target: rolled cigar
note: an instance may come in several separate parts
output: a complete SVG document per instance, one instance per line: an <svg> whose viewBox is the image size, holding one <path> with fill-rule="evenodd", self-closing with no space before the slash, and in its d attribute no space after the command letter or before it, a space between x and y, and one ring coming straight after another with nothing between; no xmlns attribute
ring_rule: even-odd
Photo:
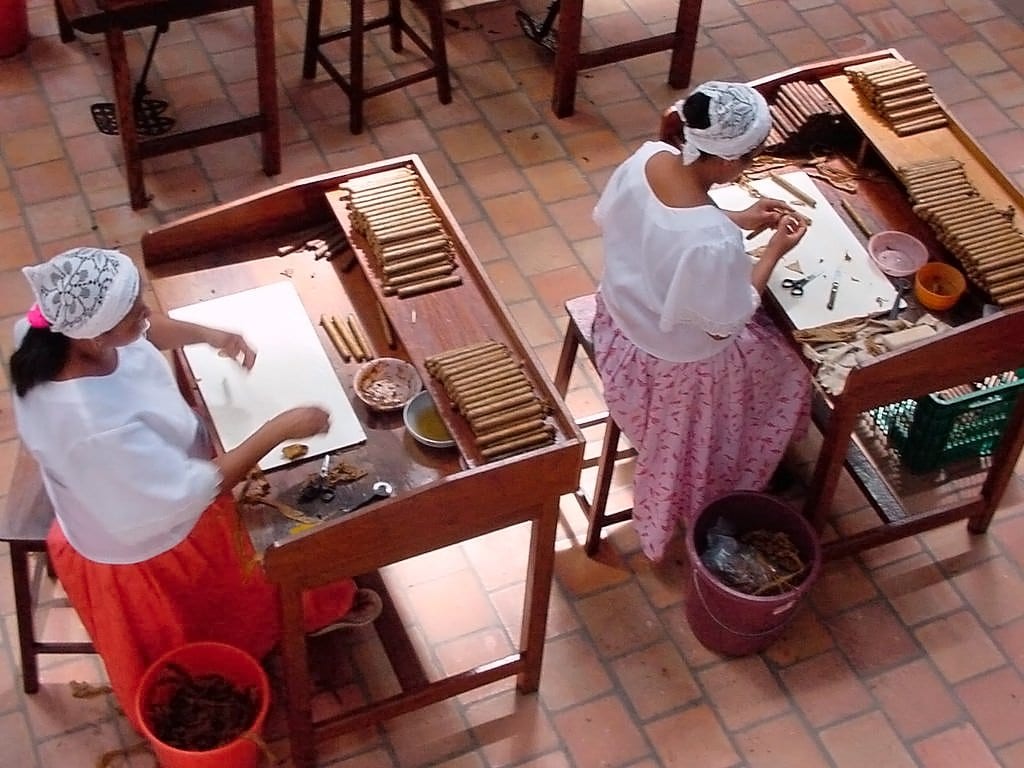
<svg viewBox="0 0 1024 768"><path fill-rule="evenodd" d="M989 248L1006 245L1020 247L1021 243L1019 238L1010 233L991 234L989 233L980 232L978 233L969 233L959 234L950 238L963 247L981 246Z"/></svg>
<svg viewBox="0 0 1024 768"><path fill-rule="evenodd" d="M372 232L368 238L371 244L380 245L393 244L428 234L436 234L438 231L436 224L428 224L424 225L414 226L392 230L382 236Z"/></svg>
<svg viewBox="0 0 1024 768"><path fill-rule="evenodd" d="M460 410L470 410L494 402L498 402L525 394L533 394L531 384L522 382L513 382L512 384L489 390L477 390L472 398L460 396L457 403Z"/></svg>
<svg viewBox="0 0 1024 768"><path fill-rule="evenodd" d="M782 188L812 208L816 207L817 201L812 197L795 186L788 181L774 173L769 173L769 177Z"/></svg>
<svg viewBox="0 0 1024 768"><path fill-rule="evenodd" d="M374 351L362 328L353 314L349 314L347 318L347 322L361 354L367 360L371 360L375 356Z"/></svg>
<svg viewBox="0 0 1024 768"><path fill-rule="evenodd" d="M513 392L509 391L506 395L498 395L490 396L478 399L472 403L463 403L459 404L459 408L462 413L467 414L494 406L499 408L504 408L506 403L511 402L519 398L528 398L518 405L527 404L537 399L535 395L532 391L522 392L521 391Z"/></svg>
<svg viewBox="0 0 1024 768"><path fill-rule="evenodd" d="M895 126L896 133L902 136L934 129L942 127L949 124L945 116L941 116L922 121L916 121L911 124L904 124Z"/></svg>
<svg viewBox="0 0 1024 768"><path fill-rule="evenodd" d="M867 238L873 236L873 231L859 213L858 213L845 198L841 200L841 205L856 225Z"/></svg>
<svg viewBox="0 0 1024 768"><path fill-rule="evenodd" d="M1001 219L994 220L985 220L977 222L964 221L952 229L953 233L958 236L977 234L985 234L991 236L1008 235L1013 236L1017 234L1009 223Z"/></svg>
<svg viewBox="0 0 1024 768"><path fill-rule="evenodd" d="M386 262L381 271L386 278L405 273L414 272L427 267L434 267L444 264L452 264L449 253L444 251L437 251L427 253L407 259Z"/></svg>
<svg viewBox="0 0 1024 768"><path fill-rule="evenodd" d="M893 110L886 104L886 117L892 121L901 122L925 116L938 115L943 115L941 108L934 104L904 107L897 110Z"/></svg>
<svg viewBox="0 0 1024 768"><path fill-rule="evenodd" d="M1019 279L1011 280L989 288L989 292L993 297L1000 298L1024 290L1024 277Z"/></svg>
<svg viewBox="0 0 1024 768"><path fill-rule="evenodd" d="M504 344L500 342L492 340L486 340L436 354L426 359L425 363L428 368L474 355L483 350L495 347L505 348Z"/></svg>
<svg viewBox="0 0 1024 768"><path fill-rule="evenodd" d="M533 394L528 394L516 397L500 402L473 409L468 409L466 412L469 417L478 417L491 415L505 409L528 405L536 398Z"/></svg>
<svg viewBox="0 0 1024 768"><path fill-rule="evenodd" d="M418 240L410 241L399 246L385 246L380 249L380 255L383 261L397 260L441 248L451 248L451 242L446 236L428 235Z"/></svg>
<svg viewBox="0 0 1024 768"><path fill-rule="evenodd" d="M797 126L792 123L788 116L784 114L780 107L773 104L770 108L773 120L779 124L789 134L793 134L797 132Z"/></svg>
<svg viewBox="0 0 1024 768"><path fill-rule="evenodd" d="M320 323L330 339L336 350L342 358L344 362L349 362L352 358L352 353L342 338L325 315L321 315Z"/></svg>
<svg viewBox="0 0 1024 768"><path fill-rule="evenodd" d="M525 421L506 427L484 433L476 434L477 443L482 446L498 443L526 434L533 432L538 432L543 429L545 425L542 419L537 418L532 420Z"/></svg>
<svg viewBox="0 0 1024 768"><path fill-rule="evenodd" d="M510 376L519 370L517 361L507 360L490 360L481 362L479 370L463 369L450 373L446 371L441 371L434 375L446 385L456 389L463 388L470 384L485 380L498 379Z"/></svg>
<svg viewBox="0 0 1024 768"><path fill-rule="evenodd" d="M497 413L489 416L473 418L467 417L475 434L490 431L537 416L543 416L550 412L549 406L543 402L537 402L532 404Z"/></svg>
<svg viewBox="0 0 1024 768"><path fill-rule="evenodd" d="M989 283L996 284L1015 278L1024 277L1024 263L1004 268L989 273L985 273L984 276Z"/></svg>
<svg viewBox="0 0 1024 768"><path fill-rule="evenodd" d="M931 94L923 93L906 96L900 96L887 99L886 103L888 108L893 109L897 109L930 103L934 102L934 98Z"/></svg>
<svg viewBox="0 0 1024 768"><path fill-rule="evenodd" d="M1000 306L1012 306L1024 301L1024 289L1010 294L999 297L996 301Z"/></svg>
<svg viewBox="0 0 1024 768"><path fill-rule="evenodd" d="M353 199L359 199L380 191L399 188L406 188L411 186L417 188L419 187L419 181L414 174L404 177L394 178L386 180L380 180L375 184L358 185L350 182L342 187Z"/></svg>
<svg viewBox="0 0 1024 768"><path fill-rule="evenodd" d="M387 182L392 180L412 177L416 179L417 175L411 166L401 166L347 179L339 185L343 188L349 188L360 189Z"/></svg>
<svg viewBox="0 0 1024 768"><path fill-rule="evenodd" d="M368 227L376 233L400 226L408 226L416 224L434 223L440 230L442 222L432 210L423 210L413 212L401 211L384 215L368 220Z"/></svg>
<svg viewBox="0 0 1024 768"><path fill-rule="evenodd" d="M396 343L392 327L383 305L378 302L376 308L381 325L385 341L388 347L392 349L396 348Z"/></svg>
<svg viewBox="0 0 1024 768"><path fill-rule="evenodd" d="M352 336L351 332L346 323L341 322L337 317L331 316L330 321L333 326L336 330L352 353L353 358L358 361L362 361L364 359L361 351L356 339Z"/></svg>
<svg viewBox="0 0 1024 768"><path fill-rule="evenodd" d="M297 246L293 244L277 247L276 251L279 256L284 256L296 250Z"/></svg>
<svg viewBox="0 0 1024 768"><path fill-rule="evenodd" d="M519 363L508 355L506 350L501 349L483 350L480 354L457 360L436 368L433 374L444 382L458 382L464 378L477 377L494 370L518 370Z"/></svg>
<svg viewBox="0 0 1024 768"><path fill-rule="evenodd" d="M375 216L387 213L419 211L430 208L429 204L424 198L394 195L389 196L383 196L373 201L368 202L361 207L352 209L351 217L355 223L361 225Z"/></svg>
<svg viewBox="0 0 1024 768"><path fill-rule="evenodd" d="M528 388L532 389L530 382L523 377L518 375L511 378L502 378L466 383L457 388L450 390L452 397L461 405L466 405L487 395L499 391Z"/></svg>
<svg viewBox="0 0 1024 768"><path fill-rule="evenodd" d="M881 91L887 98L900 98L913 95L928 94L933 98L933 91L930 85L926 82L916 83L917 84L891 86Z"/></svg>
<svg viewBox="0 0 1024 768"><path fill-rule="evenodd" d="M444 278L439 278L408 286L403 286L397 289L397 295L401 298L405 298L423 293L459 285L462 283L462 279L457 275L452 275Z"/></svg>
<svg viewBox="0 0 1024 768"><path fill-rule="evenodd" d="M457 265L449 263L434 267L428 267L410 272L388 275L387 286L397 288L403 285L410 284L425 280L443 276L450 274L455 271Z"/></svg>
<svg viewBox="0 0 1024 768"><path fill-rule="evenodd" d="M1014 253L1014 255L1004 256L987 261L978 265L978 269L985 271L1016 265L1020 263L1020 257Z"/></svg>
<svg viewBox="0 0 1024 768"><path fill-rule="evenodd" d="M515 439L491 445L481 451L482 456L489 459L546 444L552 441L554 434L553 428L549 427L546 429L519 437Z"/></svg>
<svg viewBox="0 0 1024 768"><path fill-rule="evenodd" d="M1021 259L1021 249L1020 245L1014 246L1005 245L994 248L979 248L970 250L960 246L955 247L962 252L962 257L974 263L981 269L989 269L991 262L1011 256Z"/></svg>

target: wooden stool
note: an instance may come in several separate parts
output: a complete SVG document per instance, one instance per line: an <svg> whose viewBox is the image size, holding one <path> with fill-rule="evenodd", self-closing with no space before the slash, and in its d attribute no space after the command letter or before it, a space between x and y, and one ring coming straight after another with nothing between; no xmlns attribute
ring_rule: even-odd
<svg viewBox="0 0 1024 768"><path fill-rule="evenodd" d="M323 0L310 0L308 13L303 65L303 78L311 79L315 78L317 62L348 96L350 103L350 129L353 134L361 133L363 126L363 104L366 99L434 77L437 81L438 97L442 104L449 104L452 99L444 33L444 23L440 0L418 0L428 22L431 42L427 43L409 24L403 16L401 0L387 0L388 11L385 16L371 20L365 20L365 0L351 0L351 22L349 27L321 33ZM422 70L373 87L365 87L363 58L365 33L385 26L389 28L391 49L397 52L402 50L402 35L406 35L429 60L430 65ZM341 74L321 49L324 44L350 37L349 74L347 78Z"/></svg>
<svg viewBox="0 0 1024 768"><path fill-rule="evenodd" d="M278 110L274 40L273 0L54 0L61 39L65 42L73 41L75 30L92 34L104 34L111 65L118 128L121 140L132 209L147 207L142 163L144 159L167 154L256 133L262 134L263 171L269 176L279 174L281 166L280 130ZM166 135L141 138L136 127L132 84L125 43L125 31L150 26L156 27L175 21L246 7L253 9L259 113L187 131L172 132Z"/></svg>
<svg viewBox="0 0 1024 768"><path fill-rule="evenodd" d="M606 508L616 462L637 455L634 448L619 448L621 430L609 413L605 411L576 419L577 425L582 429L604 423L604 436L599 456L584 459L582 468L598 467L592 501L580 487L573 494L589 520L584 548L587 555L593 555L599 547L601 528L631 519L632 508L608 513ZM554 379L555 389L565 398L578 349L582 347L596 372L593 341L593 324L596 312L596 294L591 294L568 300L565 305L569 321Z"/></svg>
<svg viewBox="0 0 1024 768"><path fill-rule="evenodd" d="M36 638L34 623L34 598L32 592L32 576L29 564L29 553L41 553L46 558L46 537L53 519L53 509L43 489L37 466L22 447L17 460L11 487L0 520L0 540L9 544L19 646L22 666L23 691L34 694L39 690L38 654L77 654L94 652L92 644L87 642L45 642Z"/></svg>

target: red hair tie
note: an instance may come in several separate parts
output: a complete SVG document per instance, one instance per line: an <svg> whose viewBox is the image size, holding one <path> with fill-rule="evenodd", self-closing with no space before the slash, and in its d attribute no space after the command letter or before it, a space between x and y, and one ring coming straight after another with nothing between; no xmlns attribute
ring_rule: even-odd
<svg viewBox="0 0 1024 768"><path fill-rule="evenodd" d="M50 328L50 323L43 314L38 304L33 304L26 316L29 325L34 328Z"/></svg>

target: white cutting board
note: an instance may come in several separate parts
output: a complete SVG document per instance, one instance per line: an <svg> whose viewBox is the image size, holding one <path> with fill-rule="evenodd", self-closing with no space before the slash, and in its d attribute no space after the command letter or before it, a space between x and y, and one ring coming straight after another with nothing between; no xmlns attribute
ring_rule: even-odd
<svg viewBox="0 0 1024 768"><path fill-rule="evenodd" d="M780 260L769 279L768 287L797 329L805 329L889 311L896 297L896 291L889 279L872 261L863 245L804 172L781 173L781 177L817 201L815 208L795 201L793 196L768 177L754 181L750 184L764 196L789 202L795 210L811 219L812 223L800 243ZM711 196L722 209L742 210L757 202L749 192L735 184L712 189ZM821 273L804 287L804 296L797 298L780 284L787 277L797 279L816 273ZM745 242L747 251L752 252L769 241L774 231L769 230ZM839 287L833 309L826 309L837 267ZM786 268L795 263L800 270Z"/></svg>
<svg viewBox="0 0 1024 768"><path fill-rule="evenodd" d="M255 366L248 372L235 361L220 356L216 350L205 344L185 346L184 352L193 372L218 436L225 450L233 449L265 422L285 410L301 405L320 405L331 414L331 426L326 434L288 441L276 447L259 462L260 469L266 470L289 463L280 452L284 444L301 443L310 446L306 458L365 442L366 435L326 355L297 293L291 283L283 281L274 284L208 300L171 310L169 314L172 318L241 333L257 353Z"/></svg>

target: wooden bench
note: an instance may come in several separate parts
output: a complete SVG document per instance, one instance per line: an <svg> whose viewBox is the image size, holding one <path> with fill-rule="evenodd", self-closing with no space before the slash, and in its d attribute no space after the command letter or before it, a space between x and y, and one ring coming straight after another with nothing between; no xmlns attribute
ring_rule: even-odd
<svg viewBox="0 0 1024 768"><path fill-rule="evenodd" d="M91 642L45 642L36 637L34 620L35 598L32 589L32 571L30 567L30 553L46 553L46 538L53 520L53 508L44 490L37 466L25 449L21 448L16 464L11 485L0 520L0 540L9 543L19 645L22 667L23 690L27 693L35 693L39 690L38 654L78 654L95 652Z"/></svg>

